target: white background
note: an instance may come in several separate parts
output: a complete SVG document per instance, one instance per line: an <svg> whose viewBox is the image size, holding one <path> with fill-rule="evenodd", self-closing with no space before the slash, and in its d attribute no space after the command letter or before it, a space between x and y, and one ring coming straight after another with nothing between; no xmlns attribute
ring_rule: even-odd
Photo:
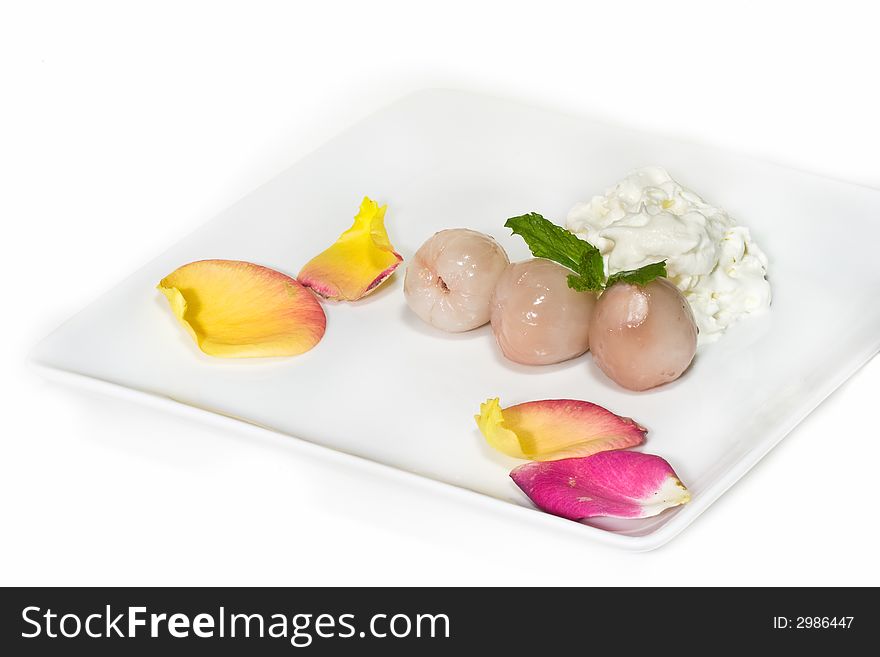
<svg viewBox="0 0 880 657"><path fill-rule="evenodd" d="M0 12L0 205L3 293L0 320L0 584L206 584L303 585L364 584L880 584L877 513L880 436L876 412L880 362L875 359L829 399L746 477L671 544L652 553L632 554L536 534L529 527L486 516L462 502L311 457L292 458L249 435L186 420L134 404L46 383L26 368L27 349L58 324L175 241L342 129L409 91L432 85L492 92L756 155L789 165L880 188L879 18L857 4L654 2L446 2L434 4L374 1L362 3L4 3ZM821 298L804 311L805 321L822 321ZM816 253L816 265L835 275L826 254ZM828 247L834 249L834 218L829 216Z"/></svg>

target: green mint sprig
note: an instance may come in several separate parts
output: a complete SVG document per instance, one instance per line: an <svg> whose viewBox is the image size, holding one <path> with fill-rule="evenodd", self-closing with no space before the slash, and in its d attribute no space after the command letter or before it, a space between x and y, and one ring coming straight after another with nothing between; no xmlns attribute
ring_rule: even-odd
<svg viewBox="0 0 880 657"><path fill-rule="evenodd" d="M574 272L568 279L571 288L581 291L602 291L605 278L603 257L596 247L582 240L563 228L552 223L536 212L508 219L504 226L511 229L513 233L522 237L534 256L549 259L561 264Z"/></svg>
<svg viewBox="0 0 880 657"><path fill-rule="evenodd" d="M619 282L641 285L645 285L655 279L666 276L666 260L652 263L635 270L618 272L606 278L603 259L598 248L545 218L539 214L534 212L508 219L504 226L523 238L534 256L555 261L573 271L568 277L568 286L578 291L588 291L599 292Z"/></svg>
<svg viewBox="0 0 880 657"><path fill-rule="evenodd" d="M627 270L618 272L609 276L605 284L606 288L616 283L621 282L637 285L645 285L655 279L667 276L666 264L666 260L661 261L649 264L635 270Z"/></svg>

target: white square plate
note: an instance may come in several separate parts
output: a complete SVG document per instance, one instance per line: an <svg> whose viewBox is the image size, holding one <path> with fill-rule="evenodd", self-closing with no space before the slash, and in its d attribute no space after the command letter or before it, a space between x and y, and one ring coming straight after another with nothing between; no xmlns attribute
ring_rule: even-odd
<svg viewBox="0 0 880 657"><path fill-rule="evenodd" d="M875 253L880 240L880 192L821 178L733 155L492 98L450 91L426 91L407 97L353 127L242 200L140 270L61 327L35 349L34 361L48 368L105 382L120 393L129 389L231 417L486 496L471 496L489 512L509 512L533 523L638 551L657 547L679 533L880 348L880 272ZM701 347L693 366L679 381L647 393L626 392L605 379L587 356L556 366L529 369L501 359L488 327L457 336L436 332L409 313L402 296L402 271L366 300L356 304L325 304L329 324L323 341L309 353L292 359L222 360L202 355L174 319L155 284L183 263L206 258L249 260L295 275L303 263L330 244L349 224L364 194L388 204L387 224L395 247L407 258L437 229L465 226L492 234L507 248L512 260L529 256L524 244L502 227L508 217L535 210L560 223L573 203L603 191L631 170L650 163L665 166L672 176L748 227L769 258L774 300L770 313L737 324L719 342ZM647 520L572 522L537 512L507 476L516 462L488 448L472 420L481 402L494 395L506 406L527 400L568 397L589 400L635 419L650 429L644 450L667 458L694 494L691 503Z"/></svg>

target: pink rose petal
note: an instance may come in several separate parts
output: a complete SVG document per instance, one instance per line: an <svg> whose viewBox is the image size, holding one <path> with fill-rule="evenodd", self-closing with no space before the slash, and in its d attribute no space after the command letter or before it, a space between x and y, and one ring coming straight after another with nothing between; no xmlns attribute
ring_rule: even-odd
<svg viewBox="0 0 880 657"><path fill-rule="evenodd" d="M499 398L493 398L480 405L480 414L475 416L478 426L489 444L509 456L539 461L547 461L587 456L598 452L638 446L645 441L646 429L631 419L619 416L596 404L584 401L568 399L554 399L527 402L501 409Z"/></svg>
<svg viewBox="0 0 880 657"><path fill-rule="evenodd" d="M691 496L669 464L659 456L629 451L605 451L587 457L527 463L514 469L510 474L511 478L539 508L549 513L573 520L602 516L625 518L642 518L656 515L665 509L687 503Z"/></svg>

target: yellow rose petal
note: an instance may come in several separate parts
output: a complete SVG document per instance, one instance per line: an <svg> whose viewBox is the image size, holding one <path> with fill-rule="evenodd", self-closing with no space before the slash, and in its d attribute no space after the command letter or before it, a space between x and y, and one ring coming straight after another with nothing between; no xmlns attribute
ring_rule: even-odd
<svg viewBox="0 0 880 657"><path fill-rule="evenodd" d="M492 398L481 404L479 415L474 416L479 429L490 445L503 453L519 458L526 458L525 449L532 451L528 445L524 447L516 433L504 426L504 418L499 398Z"/></svg>
<svg viewBox="0 0 880 657"><path fill-rule="evenodd" d="M478 428L492 447L512 457L540 461L545 461L588 456L602 451L622 449L635 446L644 442L647 430L629 418L619 416L598 405L585 401L565 399L532 401L501 409L498 397L481 403L480 414L475 416Z"/></svg>
<svg viewBox="0 0 880 657"><path fill-rule="evenodd" d="M182 266L164 278L157 287L167 298L174 314L187 330L202 351L213 356L236 358L252 357L293 356L309 350L322 339L326 325L325 314L315 296L291 277L269 268L246 262L226 260L203 260Z"/></svg>
<svg viewBox="0 0 880 657"><path fill-rule="evenodd" d="M308 262L299 273L298 280L322 296L330 299L352 301L360 299L374 290L393 273L403 259L394 249L389 239L384 223L386 206L380 206L374 201L365 196L351 228L341 234L334 244Z"/></svg>

